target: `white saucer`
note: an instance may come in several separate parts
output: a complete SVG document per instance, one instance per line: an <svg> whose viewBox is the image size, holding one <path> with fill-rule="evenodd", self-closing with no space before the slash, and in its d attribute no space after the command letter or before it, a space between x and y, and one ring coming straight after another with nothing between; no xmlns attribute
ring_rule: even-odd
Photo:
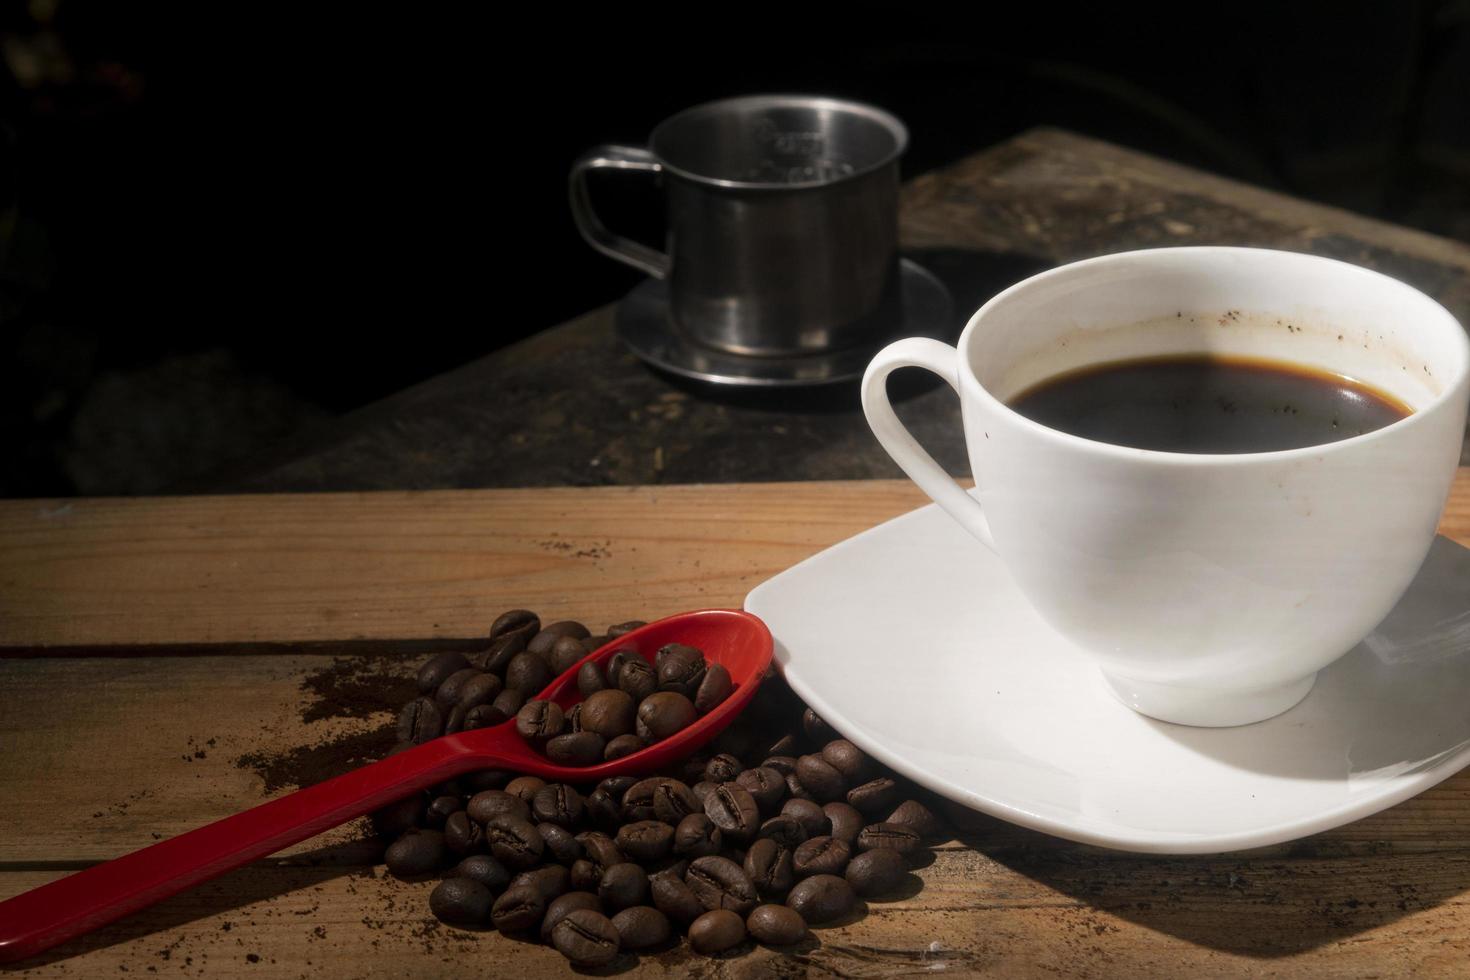
<svg viewBox="0 0 1470 980"><path fill-rule="evenodd" d="M969 537L935 506L928 506L853 537L772 578L749 593L745 608L765 619L776 639L776 657L795 691L838 730L886 765L950 799L1006 820L1076 841L1134 851L1168 853L1217 852L1278 843L1347 823L1401 802L1470 764L1470 551L1440 537L1407 596L1369 639L1320 673L1315 688L1301 704L1266 722L1230 729L1190 728L1139 716L1111 696L1088 658L1042 624L994 555Z"/></svg>

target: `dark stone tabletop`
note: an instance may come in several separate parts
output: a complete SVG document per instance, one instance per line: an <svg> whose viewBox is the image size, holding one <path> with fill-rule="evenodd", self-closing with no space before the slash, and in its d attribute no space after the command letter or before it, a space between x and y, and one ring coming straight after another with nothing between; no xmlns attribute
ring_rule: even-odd
<svg viewBox="0 0 1470 980"><path fill-rule="evenodd" d="M649 369L624 349L613 332L613 306L604 307L313 429L190 491L273 492L850 479L901 476L868 431L853 383L815 389L756 392L692 383ZM955 300L954 335L972 311L1001 288L1044 268L1088 256L1143 247L1194 244L1254 245L1317 253L1375 268L1424 290L1470 323L1470 246L1243 185L1060 130L1032 131L906 185L901 212L904 253L943 279ZM967 473L955 396L931 377L894 377L899 414L941 463L958 476Z"/></svg>

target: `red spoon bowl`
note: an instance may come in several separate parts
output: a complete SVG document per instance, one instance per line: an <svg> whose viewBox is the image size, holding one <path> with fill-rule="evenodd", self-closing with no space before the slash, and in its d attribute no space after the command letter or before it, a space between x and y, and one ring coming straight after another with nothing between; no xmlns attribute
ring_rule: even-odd
<svg viewBox="0 0 1470 980"><path fill-rule="evenodd" d="M551 762L516 733L513 720L492 727L443 736L361 768L50 883L0 903L0 963L24 959L359 816L363 816L409 794L478 769L504 769L559 782L595 782L613 775L639 775L662 769L698 750L722 731L752 699L772 660L773 640L763 621L744 611L713 609L680 614L646 625L603 646L567 670L537 696L567 707L580 699L575 677L585 662L604 662L620 650L634 650L651 663L658 648L675 642L701 649L708 662L721 664L730 672L733 688L728 697L688 727L638 752L590 767L568 767Z"/></svg>

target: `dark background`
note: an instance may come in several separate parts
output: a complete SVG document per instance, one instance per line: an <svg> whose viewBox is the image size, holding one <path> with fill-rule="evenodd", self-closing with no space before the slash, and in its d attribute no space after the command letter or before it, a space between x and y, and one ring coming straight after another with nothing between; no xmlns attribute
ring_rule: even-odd
<svg viewBox="0 0 1470 980"><path fill-rule="evenodd" d="M786 8L736 26L703 22L696 5L586 13L562 6L535 13L398 4L390 16L347 7L110 4L36 0L0 7L0 433L7 451L0 496L148 493L204 477L290 434L619 297L638 275L595 254L576 236L565 205L565 171L580 150L600 141L640 142L659 119L696 101L755 91L810 91L857 97L896 111L913 133L905 174L925 172L1037 124L1059 125L1230 176L1470 241L1470 1L1133 6L850 4L807 15ZM610 190L610 223L656 237L658 198L650 187Z"/></svg>

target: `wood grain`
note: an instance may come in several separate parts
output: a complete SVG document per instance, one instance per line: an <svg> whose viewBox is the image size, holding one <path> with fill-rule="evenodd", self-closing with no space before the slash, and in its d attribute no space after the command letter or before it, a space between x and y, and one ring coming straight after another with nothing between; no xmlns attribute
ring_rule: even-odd
<svg viewBox="0 0 1470 980"><path fill-rule="evenodd" d="M323 680L348 663L368 686L399 684L418 659L412 646L480 634L496 611L516 604L590 620L594 626L701 605L738 605L751 585L830 544L924 502L907 482L867 483L0 503L0 757L0 897L256 803L270 795L255 757L316 749L380 731L390 715L359 703L351 716L316 710ZM1251 852L1202 858L1141 857L1072 844L970 813L920 876L923 889L832 929L793 953L762 950L712 962L678 950L625 962L632 975L888 977L940 971L1014 976L1453 975L1470 961L1470 771L1387 811L1309 839ZM372 864L377 850L356 826L341 828L30 963L16 975L85 977L137 973L196 976L461 976L468 962L505 975L560 976L564 963L551 951L488 933L466 933L434 924L424 904L431 884L394 882ZM1470 470L1460 471L1441 531L1470 545ZM404 648L363 652L378 641Z"/></svg>

